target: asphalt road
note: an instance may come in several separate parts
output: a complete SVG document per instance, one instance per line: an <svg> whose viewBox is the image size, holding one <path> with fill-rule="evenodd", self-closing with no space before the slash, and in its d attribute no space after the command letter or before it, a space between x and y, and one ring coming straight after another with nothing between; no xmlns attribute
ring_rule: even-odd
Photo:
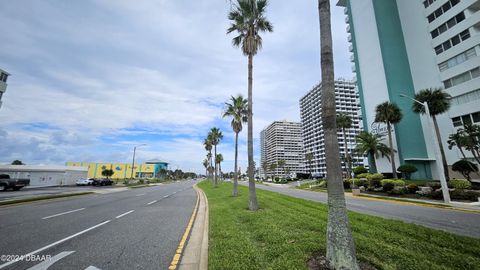
<svg viewBox="0 0 480 270"><path fill-rule="evenodd" d="M0 269L28 269L33 270L54 269L167 269L171 261L193 211L197 198L196 193L193 189L193 180L164 185L135 189L112 193L86 196L0 208L0 255L4 255L0 262ZM7 260L17 255L26 255L35 253L24 260L10 264ZM52 258L42 262L37 260L49 257Z"/></svg>
<svg viewBox="0 0 480 270"><path fill-rule="evenodd" d="M347 208L353 211L391 219L395 219L417 224L436 229L442 230L461 235L480 238L480 213L467 212L463 211L428 207L410 204L401 204L393 202L374 200L356 197L352 197L346 196ZM295 197L326 203L328 197L327 193L302 190L285 187L276 187L256 184L257 188L268 190ZM248 182L239 182L244 185L248 185Z"/></svg>

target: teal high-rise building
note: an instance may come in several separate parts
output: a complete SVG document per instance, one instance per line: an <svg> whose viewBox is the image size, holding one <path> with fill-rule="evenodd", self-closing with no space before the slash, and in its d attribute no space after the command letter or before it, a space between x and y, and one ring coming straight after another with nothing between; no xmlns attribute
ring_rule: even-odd
<svg viewBox="0 0 480 270"><path fill-rule="evenodd" d="M364 129L370 132L385 133L385 125L375 122L375 107L382 102L389 101L397 104L403 112L403 120L394 126L394 146L397 151L395 155L397 165L408 163L415 165L419 170L413 177L420 178L437 178L435 167L437 163L434 156L432 140L433 133L426 117L412 112L412 101L399 95L414 97L417 92L425 88L442 87L452 96L451 109L438 117L442 140L449 166L462 157L457 149L449 150L447 144L448 136L466 123L480 123L480 1L472 0L364 0L360 1L340 0L337 4L345 9L348 37L353 65L361 102ZM391 172L390 163L385 157L376 160L379 172Z"/></svg>

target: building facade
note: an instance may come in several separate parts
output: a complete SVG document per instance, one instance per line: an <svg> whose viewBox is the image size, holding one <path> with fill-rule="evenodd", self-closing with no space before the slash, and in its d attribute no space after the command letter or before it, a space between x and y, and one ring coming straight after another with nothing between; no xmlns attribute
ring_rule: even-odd
<svg viewBox="0 0 480 270"><path fill-rule="evenodd" d="M46 166L24 165L0 165L0 174L8 174L10 178L29 179L31 183L25 188L32 188L54 186L75 185L77 180L87 177L87 167L59 166Z"/></svg>
<svg viewBox="0 0 480 270"><path fill-rule="evenodd" d="M313 160L306 163L307 172L311 173L315 177L326 177L326 169L324 137L321 110L321 105L322 87L320 83L300 99L300 110L304 143L305 153L313 153ZM355 138L362 129L362 117L360 111L360 102L355 82L344 80L335 80L336 108L337 112L341 112L349 114L352 119L352 128L346 130L345 139L341 130L337 133L341 157L346 157L345 146L347 147L349 153L352 158L352 167L363 165L364 158L352 154L356 145ZM345 171L347 165L343 158L342 169Z"/></svg>
<svg viewBox="0 0 480 270"><path fill-rule="evenodd" d="M362 1L340 0L337 5L344 7L346 17L348 37L352 54L351 58L359 90L362 107L363 125L368 132L380 132L385 129L382 125L374 122L376 106L385 101L396 103L403 111L403 120L394 127L394 146L396 150L395 158L398 165L408 163L415 165L419 169L414 178L438 178L435 167L436 163L431 137L434 136L427 117L412 113L412 101L400 95L414 97L417 92L423 89L441 87L452 96L450 111L437 117L448 164L450 165L462 158L457 149L449 150L447 142L449 135L467 123L480 123L480 0L419 0L413 1L391 0L368 0ZM376 163L380 172L390 172L390 162L385 158L379 158Z"/></svg>
<svg viewBox="0 0 480 270"><path fill-rule="evenodd" d="M302 133L302 128L301 123L285 121L275 121L263 130L260 132L261 157L261 164L267 163L270 164L274 163L278 164L278 160L285 160L285 164L284 168L278 167L273 171L269 169L266 173L262 167L260 164L260 175L265 178L273 176L283 178L291 175L293 176L297 173L305 173L304 151Z"/></svg>
<svg viewBox="0 0 480 270"><path fill-rule="evenodd" d="M1 69L0 70L0 109L2 105L2 97L3 95L6 91L7 85L7 81L8 77L10 74L5 71Z"/></svg>
<svg viewBox="0 0 480 270"><path fill-rule="evenodd" d="M157 160L152 160L147 162L144 164L135 164L132 171L132 163L101 163L79 162L67 162L66 165L69 166L80 167L84 167L88 169L88 178L103 178L102 173L103 169L111 169L115 172L111 178L116 179L144 178L159 178L162 170L168 170L168 163Z"/></svg>

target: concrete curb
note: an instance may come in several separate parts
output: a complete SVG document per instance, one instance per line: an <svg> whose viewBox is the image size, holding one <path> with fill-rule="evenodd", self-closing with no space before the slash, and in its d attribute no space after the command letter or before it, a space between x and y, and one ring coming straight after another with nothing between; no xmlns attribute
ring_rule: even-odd
<svg viewBox="0 0 480 270"><path fill-rule="evenodd" d="M203 191L194 184L194 188L199 196L199 205L197 215L188 241L183 255L180 262L178 269L183 270L204 270L208 269L208 230L209 222L208 199Z"/></svg>

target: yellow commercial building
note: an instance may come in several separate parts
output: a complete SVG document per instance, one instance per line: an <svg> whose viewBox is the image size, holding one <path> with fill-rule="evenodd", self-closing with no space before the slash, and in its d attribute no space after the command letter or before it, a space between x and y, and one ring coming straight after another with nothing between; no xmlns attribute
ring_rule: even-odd
<svg viewBox="0 0 480 270"><path fill-rule="evenodd" d="M144 164L135 164L132 174L132 164L122 163L101 163L79 162L66 162L66 166L84 167L88 168L88 178L103 178L102 171L105 169L109 169L113 170L114 174L111 178L116 179L142 178L153 178L160 177L160 171L163 169L168 170L168 163L157 160L152 160L147 162Z"/></svg>

